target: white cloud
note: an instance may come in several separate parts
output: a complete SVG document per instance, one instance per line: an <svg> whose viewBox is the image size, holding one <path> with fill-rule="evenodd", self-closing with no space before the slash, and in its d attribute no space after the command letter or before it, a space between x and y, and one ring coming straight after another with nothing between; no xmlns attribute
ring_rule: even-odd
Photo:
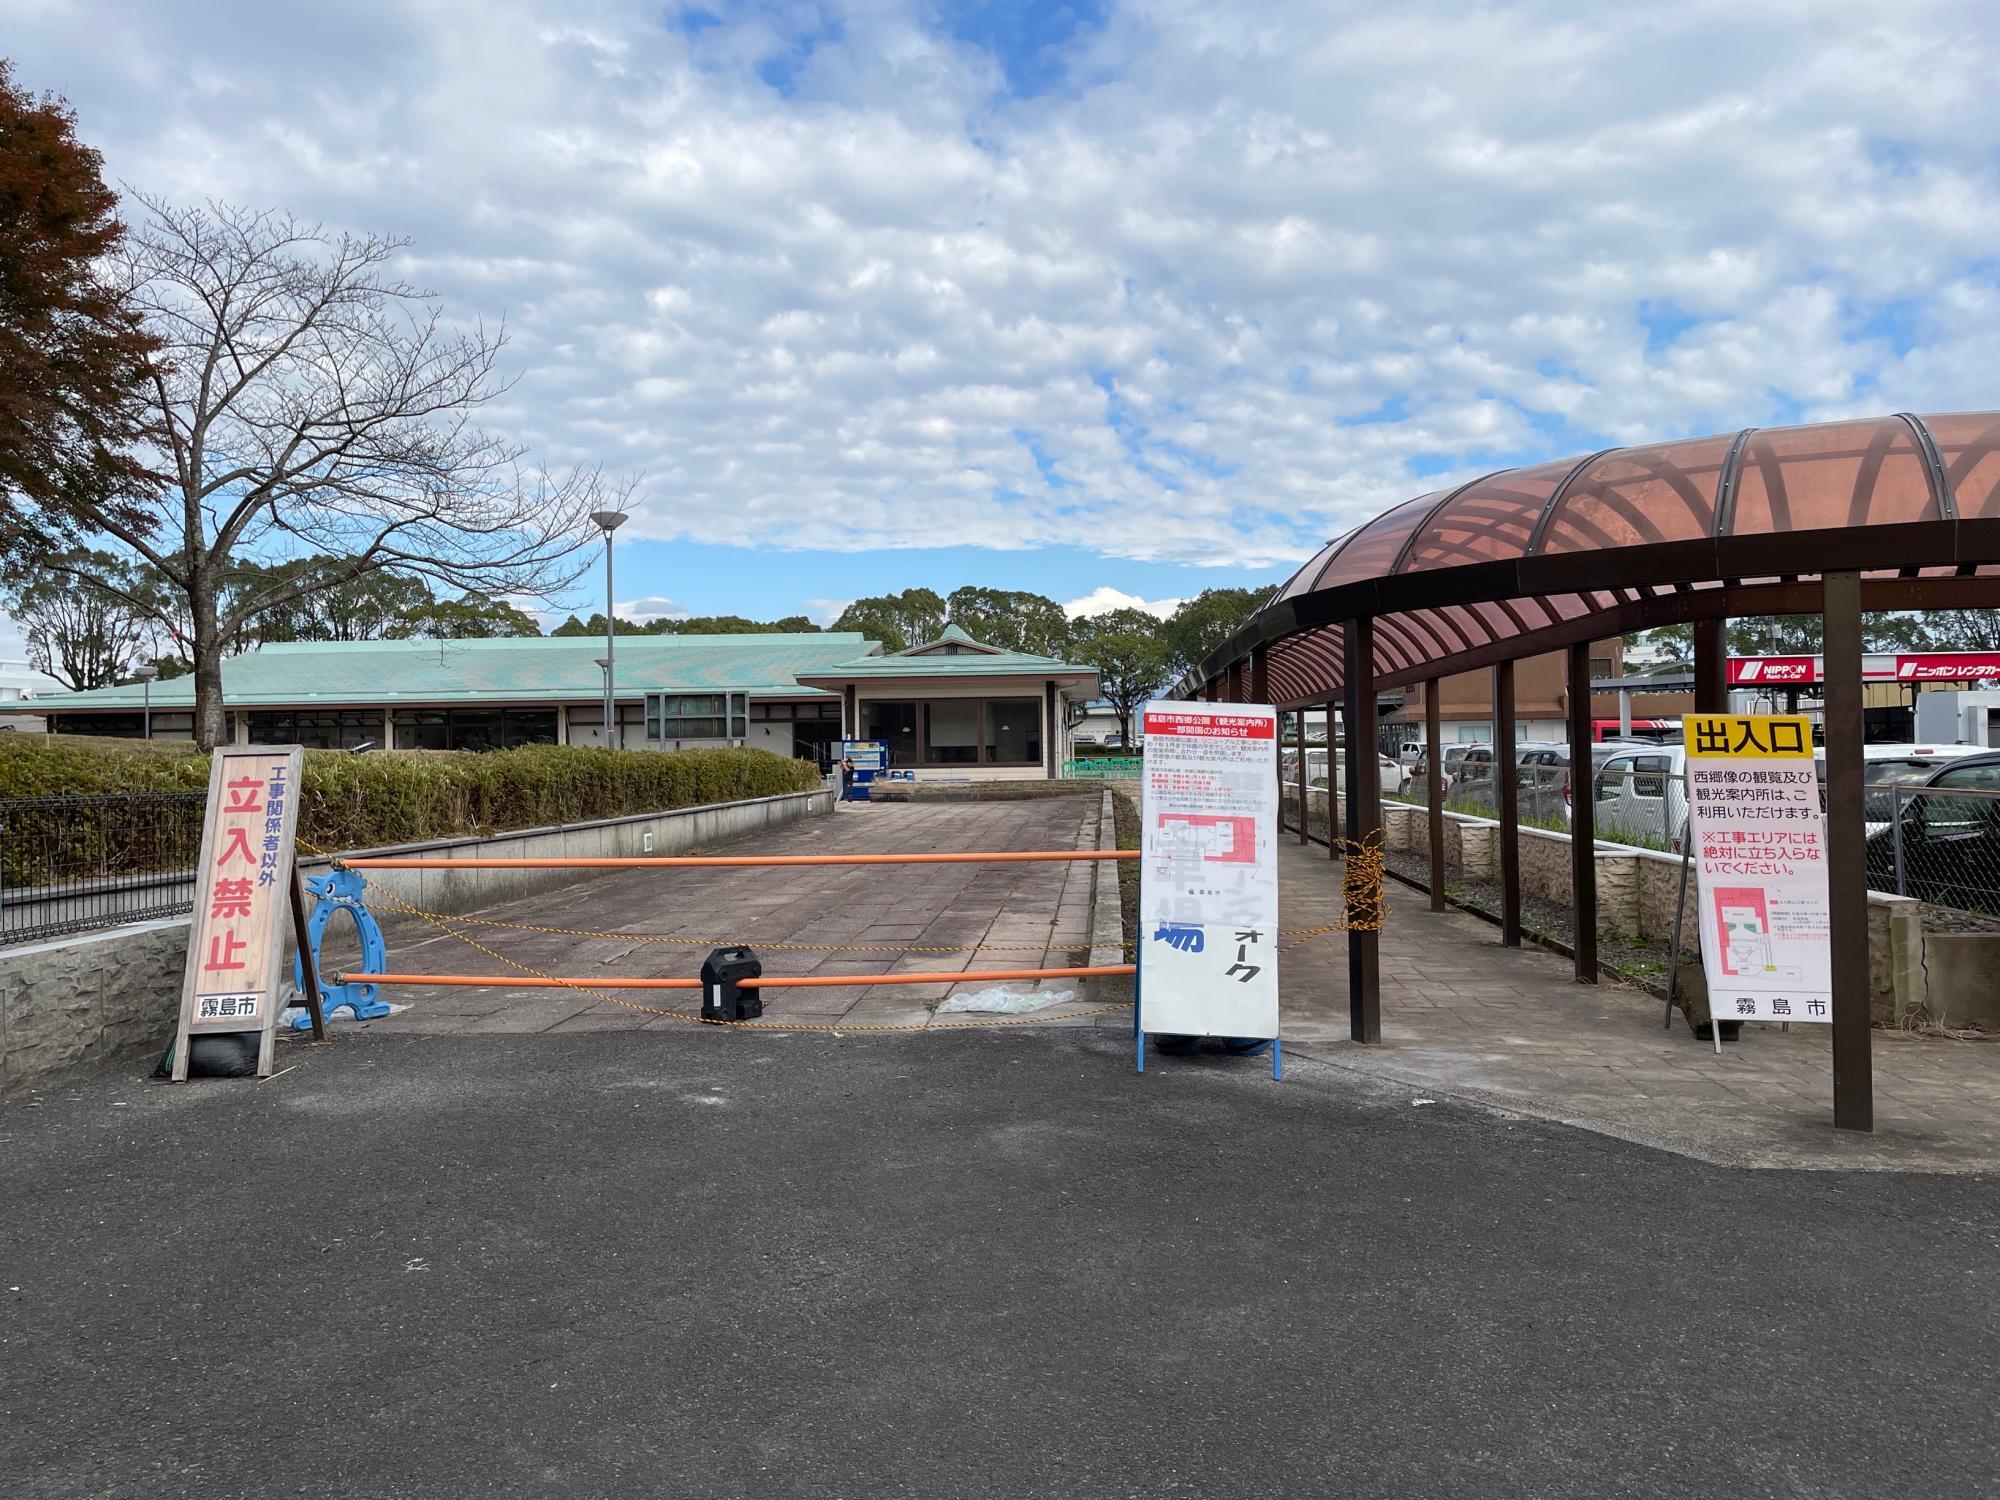
<svg viewBox="0 0 2000 1500"><path fill-rule="evenodd" d="M2000 112L1985 107L2000 51L2000 13L1986 0L1937 0L1900 9L1890 29L1870 0L1680 0L1580 9L1568 0L1414 0L1370 6L1129 0L1067 46L1068 87L1032 100L1004 96L996 61L937 34L918 0L833 0L814 8L707 6L721 23L689 35L640 0L447 7L393 0L321 14L249 0L203 7L44 7L11 19L9 45L22 85L66 91L115 178L183 200L210 193L415 237L408 274L439 289L454 317L508 318L519 386L493 419L549 456L646 471L654 497L627 535L828 548L1072 545L1115 557L1264 568L1299 559L1367 514L1458 474L1598 444L1862 410L1993 405L1988 349L2000 327L1991 249L2000 233ZM793 96L776 93L755 69L783 56Z"/></svg>
<svg viewBox="0 0 2000 1500"><path fill-rule="evenodd" d="M1184 601L1178 598L1150 600L1107 586L1100 586L1087 594L1067 602L1061 607L1071 620L1098 616L1118 609L1137 608L1162 619L1169 617Z"/></svg>
<svg viewBox="0 0 2000 1500"><path fill-rule="evenodd" d="M843 599L809 598L801 601L801 611L816 624L824 628L830 627L854 600Z"/></svg>
<svg viewBox="0 0 2000 1500"><path fill-rule="evenodd" d="M615 605L615 612L619 618L641 623L648 623L656 619L678 620L688 618L692 611L674 601L660 596L649 596L631 601L618 601Z"/></svg>

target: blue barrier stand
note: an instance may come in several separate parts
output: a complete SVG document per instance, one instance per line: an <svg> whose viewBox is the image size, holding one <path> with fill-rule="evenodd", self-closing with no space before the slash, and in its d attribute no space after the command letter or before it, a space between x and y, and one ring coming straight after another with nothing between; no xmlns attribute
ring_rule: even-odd
<svg viewBox="0 0 2000 1500"><path fill-rule="evenodd" d="M306 888L317 900L306 927L315 975L321 975L320 955L322 938L335 913L346 912L355 925L361 946L360 972L383 973L386 969L386 944L378 923L365 905L366 883L360 872L337 867L324 876L306 880ZM328 984L322 976L319 983L326 1018L345 1005L360 1021L390 1015L392 1006L379 998L379 987L372 983ZM294 956L294 986L304 991L303 953ZM310 1016L299 1016L292 1023L294 1030L311 1030Z"/></svg>

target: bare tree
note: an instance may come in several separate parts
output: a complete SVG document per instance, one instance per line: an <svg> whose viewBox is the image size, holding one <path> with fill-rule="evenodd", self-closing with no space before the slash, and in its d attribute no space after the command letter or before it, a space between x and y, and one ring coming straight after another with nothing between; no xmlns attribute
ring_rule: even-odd
<svg viewBox="0 0 2000 1500"><path fill-rule="evenodd" d="M128 238L123 257L128 297L160 344L151 394L167 486L150 529L107 507L91 518L166 580L167 600L132 597L171 629L184 629L196 690L196 736L207 747L226 738L220 667L227 647L256 616L390 567L477 594L546 597L577 579L588 565L589 513L616 501L593 466L556 473L531 468L522 447L477 427L474 416L510 386L497 370L504 334L448 325L434 296L400 281L391 268L408 241L325 231L282 214L218 204L186 209L142 197L149 218ZM317 555L323 566L272 571L263 587L230 588L240 561Z"/></svg>

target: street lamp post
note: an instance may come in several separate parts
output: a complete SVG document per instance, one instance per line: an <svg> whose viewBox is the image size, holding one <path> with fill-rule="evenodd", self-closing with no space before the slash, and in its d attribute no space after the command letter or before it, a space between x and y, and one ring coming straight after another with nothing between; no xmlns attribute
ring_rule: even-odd
<svg viewBox="0 0 2000 1500"><path fill-rule="evenodd" d="M612 538L614 531L629 518L625 513L608 510L592 512L590 519L603 530L606 547L606 656L600 663L604 672L604 741L607 747L614 746L616 731L613 676L613 665L615 658L615 620L613 594Z"/></svg>
<svg viewBox="0 0 2000 1500"><path fill-rule="evenodd" d="M150 684L158 675L157 667L150 665L142 665L135 670L135 674L142 683L142 738L149 741L151 737L150 728Z"/></svg>

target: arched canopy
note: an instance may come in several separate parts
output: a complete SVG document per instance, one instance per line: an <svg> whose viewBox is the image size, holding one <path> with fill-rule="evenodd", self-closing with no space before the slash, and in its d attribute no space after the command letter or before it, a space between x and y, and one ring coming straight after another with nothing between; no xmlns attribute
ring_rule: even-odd
<svg viewBox="0 0 2000 1500"><path fill-rule="evenodd" d="M1870 610L2000 606L2000 411L1925 417L1906 414L1728 434L1619 449L1492 474L1399 505L1325 547L1208 659L1182 690L1191 693L1263 648L1270 700L1285 705L1322 701L1342 690L1342 620L1375 619L1374 682L1388 688L1657 625L1734 615L1818 612L1821 573L1860 570Z"/></svg>

